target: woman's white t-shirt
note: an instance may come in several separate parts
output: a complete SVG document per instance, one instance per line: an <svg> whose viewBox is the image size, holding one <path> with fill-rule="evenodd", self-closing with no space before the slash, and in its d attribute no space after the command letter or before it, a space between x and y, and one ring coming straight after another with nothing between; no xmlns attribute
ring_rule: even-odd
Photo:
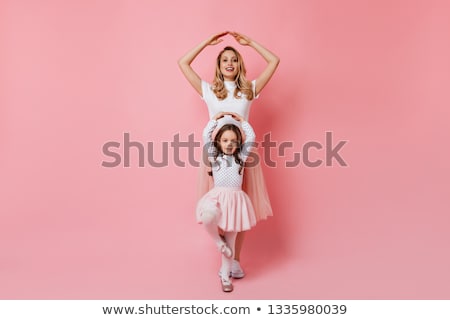
<svg viewBox="0 0 450 320"><path fill-rule="evenodd" d="M206 102L208 109L209 114L209 118L212 119L217 113L222 112L234 112L240 115L247 121L249 116L250 111L250 107L253 100L250 101L246 99L244 94L240 99L234 98L234 92L236 85L234 81L223 81L228 93L227 97L223 100L219 100L214 93L211 88L211 84L203 80L202 81L202 99ZM258 98L255 93L256 80L252 80L252 86L254 95L254 99Z"/></svg>

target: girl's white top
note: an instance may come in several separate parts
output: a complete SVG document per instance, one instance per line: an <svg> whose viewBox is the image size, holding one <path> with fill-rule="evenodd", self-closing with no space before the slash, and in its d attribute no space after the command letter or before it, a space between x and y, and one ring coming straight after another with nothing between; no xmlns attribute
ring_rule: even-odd
<svg viewBox="0 0 450 320"><path fill-rule="evenodd" d="M208 151L208 159L211 163L214 183L214 187L222 187L241 188L243 179L243 170L239 175L240 165L235 160L234 155L227 155L220 152L214 147L212 135L218 124L218 121L214 120L210 120L205 128L203 132L203 139ZM255 134L252 127L247 121L241 122L241 126L246 138L245 142L241 146L239 153L240 158L244 164L250 154L255 140ZM217 154L216 158L213 157Z"/></svg>

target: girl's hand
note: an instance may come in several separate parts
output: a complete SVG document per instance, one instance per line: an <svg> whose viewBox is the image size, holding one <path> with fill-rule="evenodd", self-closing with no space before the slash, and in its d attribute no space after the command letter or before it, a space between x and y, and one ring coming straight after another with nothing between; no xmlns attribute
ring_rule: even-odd
<svg viewBox="0 0 450 320"><path fill-rule="evenodd" d="M207 41L207 45L215 45L223 41L221 38L229 33L230 32L226 31L224 32L218 33L211 36Z"/></svg>
<svg viewBox="0 0 450 320"><path fill-rule="evenodd" d="M244 45L249 45L251 43L251 39L248 37L244 35L237 32L229 32L235 39L239 44Z"/></svg>

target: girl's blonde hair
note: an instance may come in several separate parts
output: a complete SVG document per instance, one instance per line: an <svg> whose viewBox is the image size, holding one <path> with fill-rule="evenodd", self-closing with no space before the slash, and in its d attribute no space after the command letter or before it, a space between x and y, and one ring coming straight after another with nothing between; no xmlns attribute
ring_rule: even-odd
<svg viewBox="0 0 450 320"><path fill-rule="evenodd" d="M252 83L246 79L246 71L243 59L239 52L231 46L227 46L220 52L217 58L216 65L215 77L212 88L214 93L219 100L224 100L227 96L227 90L224 84L224 78L222 73L220 70L220 61L223 53L229 50L234 52L237 58L238 62L238 72L236 76L235 81L236 87L234 93L234 97L240 99L241 95L245 95L247 100L253 100L254 97L253 92Z"/></svg>

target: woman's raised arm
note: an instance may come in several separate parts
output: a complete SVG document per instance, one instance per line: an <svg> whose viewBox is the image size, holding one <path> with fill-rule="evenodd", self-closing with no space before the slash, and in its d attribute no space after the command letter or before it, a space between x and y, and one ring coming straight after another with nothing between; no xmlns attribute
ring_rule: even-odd
<svg viewBox="0 0 450 320"><path fill-rule="evenodd" d="M242 45L247 45L253 48L265 59L267 63L266 67L256 80L256 86L255 90L257 96L268 82L274 73L280 61L280 59L274 54L260 44L246 36L237 32L229 32L234 37L236 41Z"/></svg>
<svg viewBox="0 0 450 320"><path fill-rule="evenodd" d="M211 36L207 39L203 41L198 45L185 54L185 55L178 60L178 64L182 72L188 81L201 96L202 94L201 79L197 73L192 69L191 64L196 57L206 46L211 45L215 45L223 41L222 37L229 33L226 31L224 32L218 33Z"/></svg>

